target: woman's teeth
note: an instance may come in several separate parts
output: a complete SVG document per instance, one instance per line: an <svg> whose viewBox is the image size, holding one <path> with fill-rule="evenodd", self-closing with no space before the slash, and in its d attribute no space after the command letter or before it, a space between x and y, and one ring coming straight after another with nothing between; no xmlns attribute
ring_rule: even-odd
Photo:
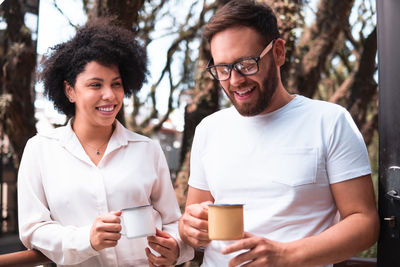
<svg viewBox="0 0 400 267"><path fill-rule="evenodd" d="M98 110L106 112L109 112L114 110L114 106L112 107L99 107Z"/></svg>

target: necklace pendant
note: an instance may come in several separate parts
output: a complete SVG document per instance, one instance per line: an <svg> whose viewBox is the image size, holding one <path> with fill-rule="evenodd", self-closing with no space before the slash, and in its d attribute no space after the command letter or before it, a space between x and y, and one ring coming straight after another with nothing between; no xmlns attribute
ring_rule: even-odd
<svg viewBox="0 0 400 267"><path fill-rule="evenodd" d="M98 155L100 155L100 152L98 151L95 153Z"/></svg>

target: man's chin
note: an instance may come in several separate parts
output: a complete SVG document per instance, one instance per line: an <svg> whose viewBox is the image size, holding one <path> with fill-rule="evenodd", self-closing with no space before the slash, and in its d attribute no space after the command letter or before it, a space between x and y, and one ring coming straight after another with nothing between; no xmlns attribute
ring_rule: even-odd
<svg viewBox="0 0 400 267"><path fill-rule="evenodd" d="M259 112L253 108L249 107L245 107L234 104L235 107L239 114L243 116L248 117L257 115L262 112L261 111Z"/></svg>

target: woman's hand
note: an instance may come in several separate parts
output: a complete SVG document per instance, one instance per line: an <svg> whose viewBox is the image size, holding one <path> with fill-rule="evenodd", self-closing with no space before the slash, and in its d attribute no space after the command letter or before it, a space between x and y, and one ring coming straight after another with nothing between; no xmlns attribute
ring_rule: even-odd
<svg viewBox="0 0 400 267"><path fill-rule="evenodd" d="M150 267L161 266L174 266L179 256L179 247L177 241L169 234L158 229L156 229L156 235L154 236L147 237L148 243L152 249L160 254L160 256L157 256L152 253L149 248L146 248L145 251L148 258L148 262Z"/></svg>
<svg viewBox="0 0 400 267"><path fill-rule="evenodd" d="M121 211L113 211L109 213L98 217L94 222L90 231L90 242L92 247L97 251L110 247L114 247L117 245L118 241L121 237L120 231L121 231L120 219Z"/></svg>

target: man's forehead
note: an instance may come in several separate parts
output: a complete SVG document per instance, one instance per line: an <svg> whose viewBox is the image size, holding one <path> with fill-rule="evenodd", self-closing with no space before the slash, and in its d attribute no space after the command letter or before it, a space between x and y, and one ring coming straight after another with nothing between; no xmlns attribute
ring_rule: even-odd
<svg viewBox="0 0 400 267"><path fill-rule="evenodd" d="M213 36L210 43L211 55L214 60L214 64L230 63L234 61L244 57L248 57L257 56L262 49L264 45L262 38L258 32L251 28L242 26L240 27L232 27L217 33Z"/></svg>

